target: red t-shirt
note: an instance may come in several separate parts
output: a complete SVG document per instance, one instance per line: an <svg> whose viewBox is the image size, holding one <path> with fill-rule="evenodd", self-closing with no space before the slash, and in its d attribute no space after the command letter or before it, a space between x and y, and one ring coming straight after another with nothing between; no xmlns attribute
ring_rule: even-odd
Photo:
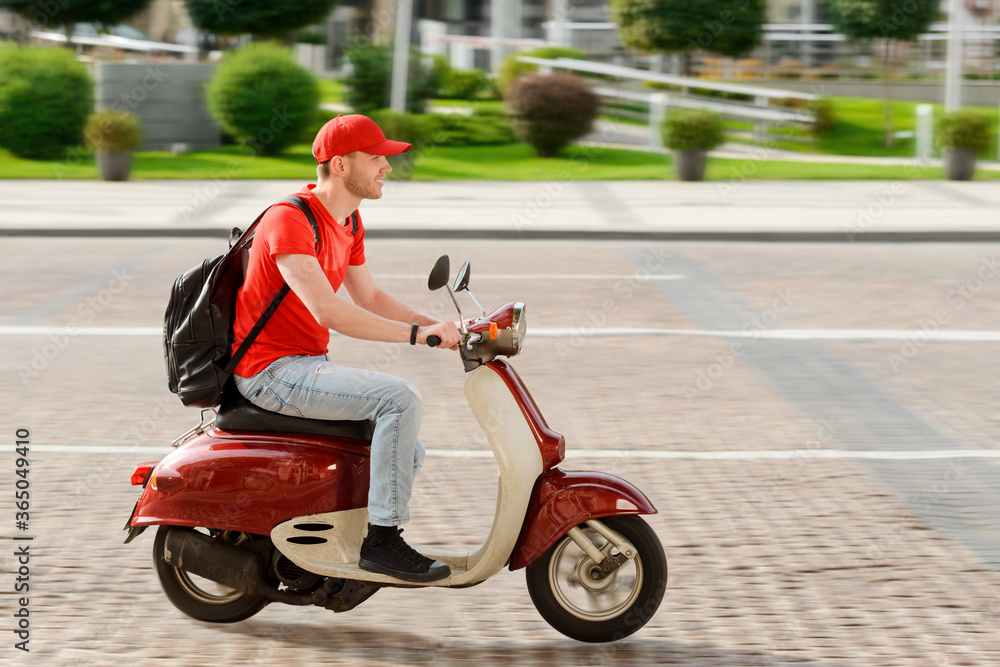
<svg viewBox="0 0 1000 667"><path fill-rule="evenodd" d="M274 258L279 254L302 254L316 256L334 291L339 290L349 266L364 265L364 230L359 218L358 232L352 235L352 224L348 218L347 225L337 224L324 206L312 193L313 183L296 193L308 203L318 223L320 238L318 256L312 227L302 212L291 203L277 203L266 212L256 230L251 249L245 281L238 293L234 325L235 342L232 348L233 354L284 283ZM236 367L235 374L241 377L250 377L260 372L276 359L290 355L322 355L328 352L330 331L319 324L294 292L290 290Z"/></svg>

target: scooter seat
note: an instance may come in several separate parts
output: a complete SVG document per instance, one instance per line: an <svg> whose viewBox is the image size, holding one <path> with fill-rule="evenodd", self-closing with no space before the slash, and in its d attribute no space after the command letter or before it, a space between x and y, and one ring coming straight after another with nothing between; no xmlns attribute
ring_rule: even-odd
<svg viewBox="0 0 1000 667"><path fill-rule="evenodd" d="M374 428L374 421L357 421L323 420L296 417L265 410L255 405L242 395L231 381L225 389L215 422L217 427L227 431L246 431L295 433L339 437L370 442Z"/></svg>

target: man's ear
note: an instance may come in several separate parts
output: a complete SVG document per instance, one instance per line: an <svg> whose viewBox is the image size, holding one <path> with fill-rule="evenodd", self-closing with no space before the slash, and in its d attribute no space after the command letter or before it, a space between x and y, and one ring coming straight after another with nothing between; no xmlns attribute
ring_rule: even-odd
<svg viewBox="0 0 1000 667"><path fill-rule="evenodd" d="M341 156L334 156L330 161L330 172L331 176L346 176L346 160Z"/></svg>

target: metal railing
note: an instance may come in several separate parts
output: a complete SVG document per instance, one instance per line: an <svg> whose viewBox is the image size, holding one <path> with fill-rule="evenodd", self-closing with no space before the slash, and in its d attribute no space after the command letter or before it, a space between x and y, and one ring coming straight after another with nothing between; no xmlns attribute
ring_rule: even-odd
<svg viewBox="0 0 1000 667"><path fill-rule="evenodd" d="M622 100L641 104L645 108L649 126L649 145L651 149L662 149L660 126L669 107L704 108L729 118L753 122L755 139L765 140L772 125L812 125L817 118L810 104L820 100L820 95L803 92L706 80L620 66L566 58L546 59L529 56L517 56L519 61L537 65L543 73L558 69L579 72L622 80L653 83L673 87L677 91L647 90L599 85L594 86L595 92L605 100ZM705 91L709 93L741 96L747 100L700 96L690 91ZM774 101L790 102L800 106L796 108L771 106Z"/></svg>

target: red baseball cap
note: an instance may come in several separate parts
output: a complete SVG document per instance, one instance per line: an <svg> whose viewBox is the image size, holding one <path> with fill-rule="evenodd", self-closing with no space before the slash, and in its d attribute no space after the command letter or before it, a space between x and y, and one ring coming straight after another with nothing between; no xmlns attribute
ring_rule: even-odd
<svg viewBox="0 0 1000 667"><path fill-rule="evenodd" d="M360 114L339 115L326 123L319 131L313 143L312 150L318 164L325 162L339 155L345 155L358 151L376 155L390 156L409 151L411 147L410 143L388 140L380 128L372 119Z"/></svg>

